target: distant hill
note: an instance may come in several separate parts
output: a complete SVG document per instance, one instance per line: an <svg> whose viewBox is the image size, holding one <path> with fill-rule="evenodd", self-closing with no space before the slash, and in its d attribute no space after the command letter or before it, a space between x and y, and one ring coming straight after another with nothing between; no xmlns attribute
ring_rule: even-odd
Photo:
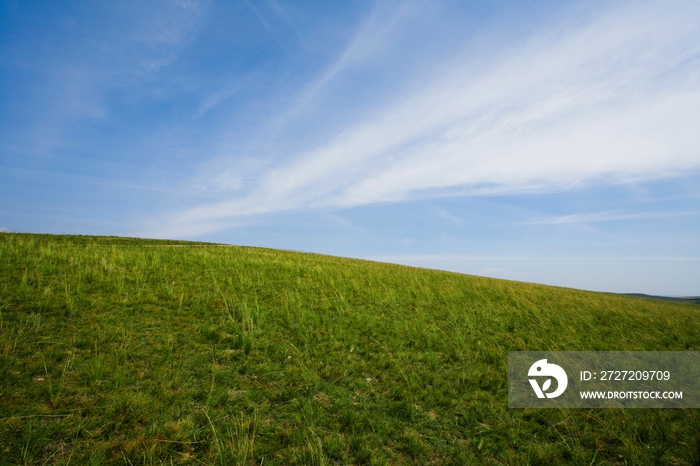
<svg viewBox="0 0 700 466"><path fill-rule="evenodd" d="M650 295L643 294L637 293L626 293L623 295L628 296L639 297L651 299L655 299L667 301L679 302L691 304L700 304L700 297L697 296L693 297L670 297Z"/></svg>
<svg viewBox="0 0 700 466"><path fill-rule="evenodd" d="M507 281L365 261L260 248L125 238L0 233L0 464L190 464L223 465L470 464L479 465L700 464L700 410L660 409L508 409L507 404L507 354L519 350L700 350L700 315L694 305Z"/></svg>

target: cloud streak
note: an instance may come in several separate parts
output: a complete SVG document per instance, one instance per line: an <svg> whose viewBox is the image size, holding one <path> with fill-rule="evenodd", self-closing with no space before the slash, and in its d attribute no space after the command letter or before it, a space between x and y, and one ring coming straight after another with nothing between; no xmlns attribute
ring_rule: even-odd
<svg viewBox="0 0 700 466"><path fill-rule="evenodd" d="M547 32L500 48L500 52L486 61L473 59L466 51L456 53L423 88L401 91L352 124L339 126L330 136L320 135L316 147L299 153L286 152L284 165L276 165L261 175L253 188L237 197L175 213L169 223L170 232L194 223L214 225L224 219L305 208L342 208L440 195L500 193L561 189L597 181L615 182L672 176L700 167L700 134L694 124L700 109L700 6L691 2L634 4L612 9L571 30L552 26ZM371 68L392 50L380 23L370 18L340 57L311 84L304 100L343 75L349 64ZM390 29L401 28L404 16L398 12ZM287 141L278 141L281 152Z"/></svg>
<svg viewBox="0 0 700 466"><path fill-rule="evenodd" d="M529 221L524 223L528 225L563 224L594 223L601 222L663 219L678 217L698 215L698 212L652 212L630 213L624 213L616 211L603 211L605 212L588 213L579 213Z"/></svg>

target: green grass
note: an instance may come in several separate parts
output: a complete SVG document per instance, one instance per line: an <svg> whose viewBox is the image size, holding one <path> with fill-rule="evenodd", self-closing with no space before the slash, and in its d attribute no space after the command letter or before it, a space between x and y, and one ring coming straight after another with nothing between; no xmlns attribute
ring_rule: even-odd
<svg viewBox="0 0 700 466"><path fill-rule="evenodd" d="M593 410L507 409L507 351L512 350L700 350L698 306L528 284L340 258L256 248L105 237L80 237L0 233L0 461L4 464L212 464L231 465L436 464L577 465L606 464L700 464L700 413L696 410L659 409Z"/></svg>

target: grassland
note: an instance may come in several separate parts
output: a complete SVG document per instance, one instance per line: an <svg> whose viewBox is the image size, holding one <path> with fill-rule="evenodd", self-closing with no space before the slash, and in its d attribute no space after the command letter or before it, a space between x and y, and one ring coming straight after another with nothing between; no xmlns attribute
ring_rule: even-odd
<svg viewBox="0 0 700 466"><path fill-rule="evenodd" d="M497 465L700 464L700 414L699 410L645 409L609 410L535 410L507 408L507 351L512 350L700 350L698 306L520 283L332 257L255 248L104 237L77 237L2 233L0 237L0 463L5 464L302 464L492 464Z"/></svg>

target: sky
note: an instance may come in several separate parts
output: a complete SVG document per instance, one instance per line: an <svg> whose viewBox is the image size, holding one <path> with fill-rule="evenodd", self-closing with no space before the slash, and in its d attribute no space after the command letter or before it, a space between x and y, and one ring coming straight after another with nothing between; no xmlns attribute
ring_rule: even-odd
<svg viewBox="0 0 700 466"><path fill-rule="evenodd" d="M121 2L1 1L0 6L0 231L177 238L313 252L590 290L680 296L700 296L700 3L693 1L416 1L160 0Z"/></svg>

